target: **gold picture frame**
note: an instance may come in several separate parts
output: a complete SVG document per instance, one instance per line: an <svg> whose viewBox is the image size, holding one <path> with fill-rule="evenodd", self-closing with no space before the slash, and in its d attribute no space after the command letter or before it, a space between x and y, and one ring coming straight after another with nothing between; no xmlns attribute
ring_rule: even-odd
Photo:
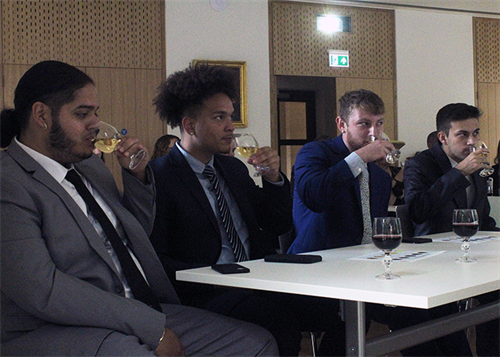
<svg viewBox="0 0 500 357"><path fill-rule="evenodd" d="M192 61L192 65L194 66L200 63L211 65L220 65L228 67L229 69L237 71L239 80L238 83L240 91L240 98L239 103L234 103L234 108L235 112L233 118L234 126L238 128L245 128L248 124L247 120L248 116L247 107L247 84L246 61L233 61L211 60L200 60L196 59Z"/></svg>

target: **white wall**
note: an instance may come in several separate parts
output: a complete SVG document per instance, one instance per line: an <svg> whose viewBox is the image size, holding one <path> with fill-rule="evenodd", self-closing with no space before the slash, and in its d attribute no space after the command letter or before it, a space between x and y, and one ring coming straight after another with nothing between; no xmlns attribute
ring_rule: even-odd
<svg viewBox="0 0 500 357"><path fill-rule="evenodd" d="M474 105L474 77L472 16L465 14L412 10L396 10L396 52L397 74L398 138L408 144L402 150L404 156L411 156L417 151L426 150L426 136L432 131L436 130L435 117L438 110L446 104L454 102L463 102Z"/></svg>
<svg viewBox="0 0 500 357"><path fill-rule="evenodd" d="M235 132L251 132L255 135L261 146L270 145L270 98L268 20L268 0L219 0L214 2L227 4L225 10L218 12L211 7L210 0L166 0L166 63L167 75L186 68L193 59L247 61L248 107L248 128L243 129L237 128Z"/></svg>

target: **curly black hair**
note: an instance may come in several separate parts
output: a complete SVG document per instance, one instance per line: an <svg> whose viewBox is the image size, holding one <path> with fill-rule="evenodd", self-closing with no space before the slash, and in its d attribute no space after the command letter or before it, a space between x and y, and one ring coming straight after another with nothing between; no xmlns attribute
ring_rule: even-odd
<svg viewBox="0 0 500 357"><path fill-rule="evenodd" d="M196 65L190 65L187 69L171 74L158 88L158 95L154 98L153 103L156 107L156 111L159 115L161 120L164 120L173 128L181 126L182 120L186 115L195 118L202 106L204 101L219 93L224 93L234 102L238 100L239 91L238 90L236 71L232 70L228 67L220 65L214 66L200 63Z"/></svg>

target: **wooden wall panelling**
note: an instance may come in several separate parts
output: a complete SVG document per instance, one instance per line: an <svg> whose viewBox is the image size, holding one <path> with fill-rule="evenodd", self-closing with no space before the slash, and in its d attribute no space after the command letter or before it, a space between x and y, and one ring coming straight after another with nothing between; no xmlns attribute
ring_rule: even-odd
<svg viewBox="0 0 500 357"><path fill-rule="evenodd" d="M9 108L14 108L14 91L22 75L32 66L28 65L20 65L4 64L3 67L4 72L3 75L3 84L5 89L3 97L4 103L4 107Z"/></svg>
<svg viewBox="0 0 500 357"><path fill-rule="evenodd" d="M483 114L480 120L481 134L481 138L488 146L490 150L490 154L489 159L492 164L497 152L497 150L500 138L500 83L478 83L477 87L478 97L477 106L482 110Z"/></svg>

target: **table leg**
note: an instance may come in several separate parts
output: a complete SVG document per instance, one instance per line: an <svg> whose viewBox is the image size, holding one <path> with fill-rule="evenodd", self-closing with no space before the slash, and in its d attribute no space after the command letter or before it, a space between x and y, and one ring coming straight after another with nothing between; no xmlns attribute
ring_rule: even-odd
<svg viewBox="0 0 500 357"><path fill-rule="evenodd" d="M365 356L365 343L366 327L365 304L364 302L356 301L347 301L346 299L344 308L346 328L346 356Z"/></svg>

